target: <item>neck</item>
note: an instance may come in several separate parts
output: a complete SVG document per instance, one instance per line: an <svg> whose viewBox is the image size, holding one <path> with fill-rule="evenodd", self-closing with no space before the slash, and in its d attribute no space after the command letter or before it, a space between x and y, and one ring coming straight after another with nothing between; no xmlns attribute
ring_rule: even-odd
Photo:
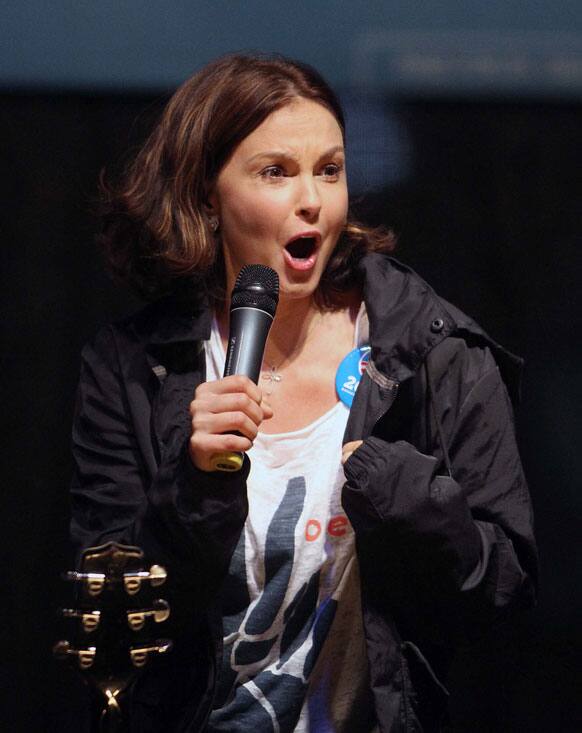
<svg viewBox="0 0 582 733"><path fill-rule="evenodd" d="M303 349L321 322L323 312L314 302L312 298L288 301L281 298L269 336L265 353L265 361L271 366L279 367L283 364L293 360Z"/></svg>
<svg viewBox="0 0 582 733"><path fill-rule="evenodd" d="M313 352L313 347L321 348L327 332L337 334L333 344L345 331L347 342L353 337L353 330L361 301L361 297L356 290L346 295L345 306L333 311L321 310L311 297L303 299L288 299L281 297L267 341L264 358L266 369L285 370L306 352ZM216 313L221 337L225 350L227 349L229 330L230 302Z"/></svg>
<svg viewBox="0 0 582 733"><path fill-rule="evenodd" d="M291 361L302 351L317 323L321 320L322 312L311 298L288 300L281 296L277 309L276 315L270 330L265 353L265 362L271 366L279 367L282 363ZM217 315L221 335L224 345L228 341L230 309L228 303Z"/></svg>

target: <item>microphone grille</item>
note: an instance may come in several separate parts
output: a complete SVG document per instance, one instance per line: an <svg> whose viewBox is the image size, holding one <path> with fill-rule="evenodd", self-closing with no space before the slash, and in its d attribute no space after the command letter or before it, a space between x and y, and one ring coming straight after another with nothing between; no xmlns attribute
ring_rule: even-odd
<svg viewBox="0 0 582 733"><path fill-rule="evenodd" d="M231 303L231 308L242 307L253 307L264 310L274 317L278 302L279 292L279 280L277 272L268 266L257 264L244 265L237 277L232 294Z"/></svg>

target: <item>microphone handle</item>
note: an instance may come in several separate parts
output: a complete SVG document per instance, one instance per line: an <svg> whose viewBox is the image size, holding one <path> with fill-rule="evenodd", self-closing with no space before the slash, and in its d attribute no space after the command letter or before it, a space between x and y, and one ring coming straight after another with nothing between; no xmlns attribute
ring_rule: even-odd
<svg viewBox="0 0 582 733"><path fill-rule="evenodd" d="M224 371L224 378L233 374L241 374L250 378L253 382L258 383L263 359L266 342L273 318L269 313L255 307L239 307L231 309L229 338ZM235 452L223 451L212 456L211 461L212 469L230 472L238 471L242 467L244 457L242 452Z"/></svg>
<svg viewBox="0 0 582 733"><path fill-rule="evenodd" d="M268 334L274 318L268 313L255 307L238 307L230 311L230 333L223 377L235 374L245 375L258 384Z"/></svg>

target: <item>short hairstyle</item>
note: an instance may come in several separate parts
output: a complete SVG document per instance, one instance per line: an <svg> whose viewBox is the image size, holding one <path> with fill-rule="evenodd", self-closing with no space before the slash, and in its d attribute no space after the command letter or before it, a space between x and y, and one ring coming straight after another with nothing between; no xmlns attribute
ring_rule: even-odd
<svg viewBox="0 0 582 733"><path fill-rule="evenodd" d="M213 183L237 146L273 112L298 97L315 101L333 113L345 138L344 114L336 95L317 71L305 64L279 56L256 54L233 54L222 57L207 65L183 84L170 99L156 127L116 184L111 184L101 175L102 230L99 239L112 272L148 300L175 291L203 287L215 302L224 300L225 279L223 258L219 238L211 229L206 208ZM392 232L363 226L349 220L322 276L315 296L321 306L333 308L342 304L346 291L353 288L357 261L367 251L391 251L395 246Z"/></svg>

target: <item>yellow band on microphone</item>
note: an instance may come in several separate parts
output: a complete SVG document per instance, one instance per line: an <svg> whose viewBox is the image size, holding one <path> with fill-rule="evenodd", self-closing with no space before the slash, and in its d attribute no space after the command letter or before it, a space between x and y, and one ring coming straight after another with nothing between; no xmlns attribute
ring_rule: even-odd
<svg viewBox="0 0 582 733"><path fill-rule="evenodd" d="M241 452L229 452L225 451L214 454L211 459L211 466L212 470L216 470L230 472L234 472L240 470L243 464L244 458L244 454Z"/></svg>

